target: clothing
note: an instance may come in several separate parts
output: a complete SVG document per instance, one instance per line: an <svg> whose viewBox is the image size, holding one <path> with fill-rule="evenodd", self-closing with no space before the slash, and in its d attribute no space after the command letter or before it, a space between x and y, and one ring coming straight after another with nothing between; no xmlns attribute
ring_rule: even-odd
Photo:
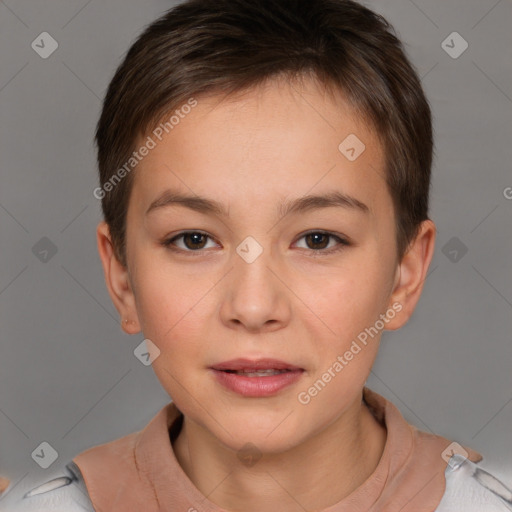
<svg viewBox="0 0 512 512"><path fill-rule="evenodd" d="M70 462L62 469L52 470L49 479L37 484L29 477L24 477L18 482L12 482L0 495L0 512L100 512L100 508L95 511L88 496L88 492L83 478L79 469L74 462Z"/></svg>
<svg viewBox="0 0 512 512"><path fill-rule="evenodd" d="M441 455L451 443L447 439L422 432L408 424L394 405L365 387L364 399L374 416L386 426L387 438L383 454L376 469L366 481L346 498L321 512L504 512L512 510L512 493L505 485L474 463L482 460L479 454L466 448L468 458L454 454L447 465ZM60 488L47 493L48 504L39 503L39 508L29 508L30 503L36 496L22 500L11 500L11 509L0 499L0 512L55 512L59 511L74 512L195 512L225 512L203 496L186 475L176 459L171 442L178 434L183 416L174 404L170 403L163 407L144 429L108 443L93 447L77 455L68 469L78 476L75 495L70 494L68 500L85 495L78 490L81 477L87 489L91 502L81 504L79 509L74 501L71 508L57 499Z"/></svg>

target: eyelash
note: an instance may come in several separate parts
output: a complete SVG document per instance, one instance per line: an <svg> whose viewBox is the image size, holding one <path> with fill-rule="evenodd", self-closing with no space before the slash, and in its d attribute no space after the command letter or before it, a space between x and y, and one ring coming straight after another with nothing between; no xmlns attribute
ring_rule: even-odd
<svg viewBox="0 0 512 512"><path fill-rule="evenodd" d="M332 254L338 252L351 245L346 239L327 231L310 231L303 234L298 240L304 238L309 235L318 234L330 237L338 241L339 245L329 249L305 249L312 253L313 257ZM172 243L188 234L199 234L205 236L210 239L213 240L207 233L200 231L184 231L168 239L163 241L162 245L171 251L183 254L184 253L190 253L191 256L199 256L205 251L202 249L195 250L176 248Z"/></svg>

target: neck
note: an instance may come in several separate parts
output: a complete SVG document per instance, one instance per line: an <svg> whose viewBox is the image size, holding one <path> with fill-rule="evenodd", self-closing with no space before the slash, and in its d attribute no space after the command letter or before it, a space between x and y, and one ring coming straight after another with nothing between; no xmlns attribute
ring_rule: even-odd
<svg viewBox="0 0 512 512"><path fill-rule="evenodd" d="M363 483L375 470L382 454L386 439L386 430L373 416L365 404L358 399L334 422L299 445L280 453L265 454L251 467L241 465L236 453L222 444L204 428L185 417L181 431L173 446L178 462L193 484L212 502L225 510L243 510L247 512L275 509L285 512L301 510L321 510L341 501Z"/></svg>

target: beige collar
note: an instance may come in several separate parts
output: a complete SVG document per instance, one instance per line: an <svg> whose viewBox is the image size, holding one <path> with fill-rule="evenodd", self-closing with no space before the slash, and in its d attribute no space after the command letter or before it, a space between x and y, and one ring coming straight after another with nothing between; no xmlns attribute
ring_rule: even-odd
<svg viewBox="0 0 512 512"><path fill-rule="evenodd" d="M182 469L175 456L169 435L170 428L182 414L172 402L161 409L144 429L108 443L93 447L78 455L73 460L81 470L93 504L97 512L141 512L186 511L191 510L217 512L226 512L207 499L195 486ZM440 454L451 444L447 439L420 431L408 424L394 405L366 387L363 392L363 398L376 418L385 424L388 433L385 448L379 464L371 476L347 497L321 512L389 512L399 510L403 512L433 512L441 500L445 490L444 471L447 465ZM467 449L470 460L478 461L482 458L477 452Z"/></svg>

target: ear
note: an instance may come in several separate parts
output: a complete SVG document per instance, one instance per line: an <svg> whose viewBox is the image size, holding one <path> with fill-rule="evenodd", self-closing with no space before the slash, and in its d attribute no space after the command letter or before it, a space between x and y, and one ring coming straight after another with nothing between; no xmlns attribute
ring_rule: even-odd
<svg viewBox="0 0 512 512"><path fill-rule="evenodd" d="M108 225L104 221L99 223L97 230L97 242L99 254L102 262L107 289L114 304L121 317L121 326L124 331L129 334L135 334L141 331L141 328L137 313L135 299L127 268L120 263L115 254Z"/></svg>
<svg viewBox="0 0 512 512"><path fill-rule="evenodd" d="M386 325L386 330L394 330L398 329L407 323L411 316L421 295L429 266L431 262L434 252L436 229L435 225L430 219L422 222L420 228L416 237L409 247L398 267L395 277L394 287L390 299L389 306L395 305L394 309L400 312L393 318ZM398 309L398 304L402 306Z"/></svg>

